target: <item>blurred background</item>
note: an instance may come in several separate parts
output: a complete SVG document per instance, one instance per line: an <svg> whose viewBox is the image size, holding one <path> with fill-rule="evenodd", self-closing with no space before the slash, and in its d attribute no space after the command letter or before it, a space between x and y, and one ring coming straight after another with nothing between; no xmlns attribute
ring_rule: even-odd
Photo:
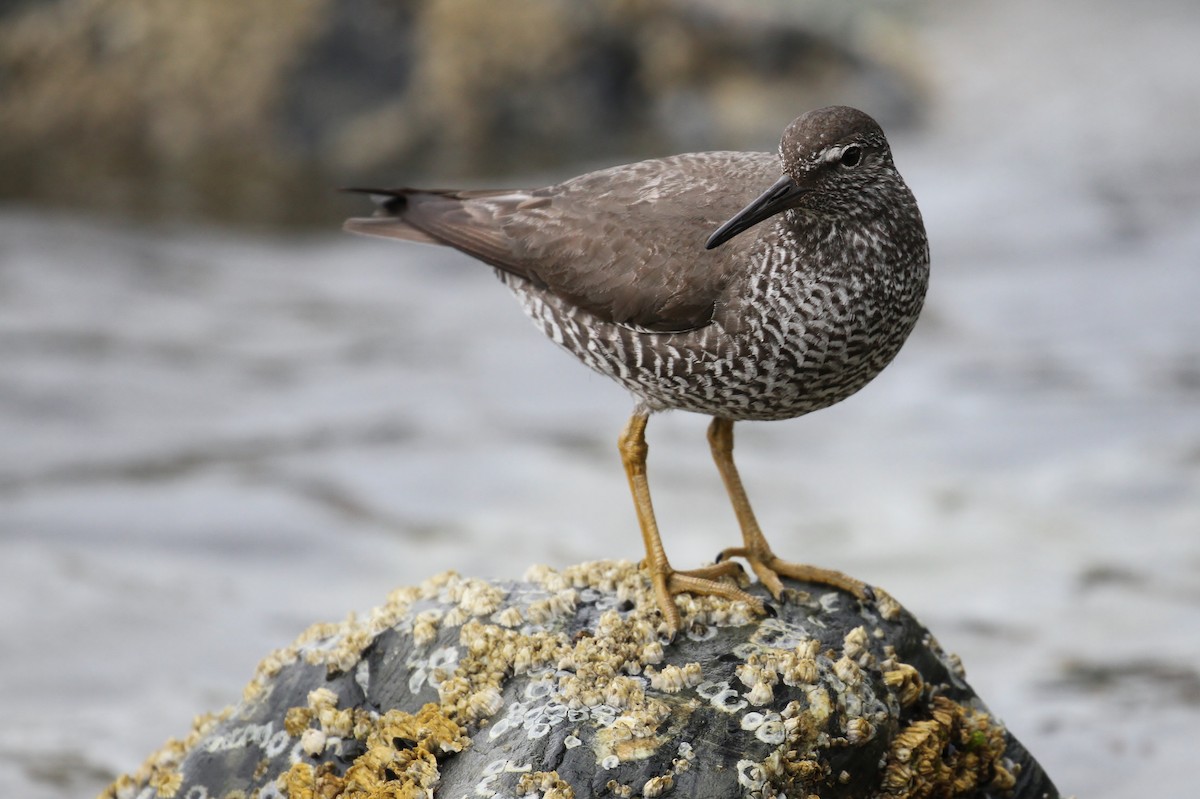
<svg viewBox="0 0 1200 799"><path fill-rule="evenodd" d="M1069 796L1188 795L1200 707L1200 56L1200 7L1192 0L1131 4L788 1L293 0L177 4L140 0L0 0L0 684L9 686L0 718L0 795L38 799L93 795L204 712L236 701L259 659L317 620L338 620L447 568L475 576L518 578L530 564L642 556L615 441L631 399L544 341L488 269L448 251L341 235L342 217L367 212L365 200L336 193L344 185L538 185L609 164L696 149L774 149L784 124L807 109L835 103L857 105L880 119L926 216L935 266L925 316L894 366L845 404L794 421L738 426L738 459L763 525L780 554L842 569L893 592L963 659L970 681ZM668 550L677 566L699 565L737 536L704 440L705 418L668 413L649 425L651 481Z"/></svg>

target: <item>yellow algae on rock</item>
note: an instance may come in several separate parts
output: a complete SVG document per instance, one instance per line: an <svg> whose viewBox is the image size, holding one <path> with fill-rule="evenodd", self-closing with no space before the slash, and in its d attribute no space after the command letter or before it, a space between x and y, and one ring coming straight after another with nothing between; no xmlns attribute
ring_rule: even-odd
<svg viewBox="0 0 1200 799"><path fill-rule="evenodd" d="M134 795L139 786L148 785L156 788L161 799L172 799L180 786L182 778L179 768L186 754L221 722L232 714L232 708L227 708L217 713L205 714L194 719L191 733L182 740L170 738L162 748L148 757L133 775L122 775L100 794L96 799L122 799Z"/></svg>
<svg viewBox="0 0 1200 799"><path fill-rule="evenodd" d="M284 729L290 737L299 737L309 726L314 716L312 709L307 707L292 707L286 711L284 718Z"/></svg>
<svg viewBox="0 0 1200 799"><path fill-rule="evenodd" d="M198 744L177 742L133 777L120 779L103 799L130 799L150 786L164 797L203 787L211 797L231 794L212 772L193 773L223 751L254 765L256 791L270 781L290 799L427 799L437 795L496 797L524 795L568 799L584 787L620 797L699 796L731 795L809 797L841 791L844 796L932 799L981 786L998 789L1013 782L1014 765L1004 758L1008 737L985 714L945 698L971 696L944 671L945 658L910 616L899 625L879 625L876 609L831 600L784 604L777 619L760 619L742 629L728 625L739 613L718 598L679 598L686 625L673 642L666 639L648 576L634 564L600 562L564 569L532 568L527 583L490 583L447 573L393 595L395 606L313 629L263 663L239 715L203 742L204 755L180 767L187 749ZM470 745L471 756L448 763L447 758ZM236 750L249 746L262 749L247 756Z"/></svg>
<svg viewBox="0 0 1200 799"><path fill-rule="evenodd" d="M924 689L924 683L919 673L913 666L903 663L897 663L895 668L884 672L883 677L884 681L892 690L903 707L907 707L919 699Z"/></svg>
<svg viewBox="0 0 1200 799"><path fill-rule="evenodd" d="M928 799L932 797L964 795L989 786L1001 791L1011 788L1014 783L1013 775L1006 769L1003 759L1006 747L1004 726L994 723L988 714L962 705L942 696L932 699L929 718L912 722L893 739L888 749L881 796L891 799Z"/></svg>
<svg viewBox="0 0 1200 799"><path fill-rule="evenodd" d="M292 644L271 653L259 663L254 676L243 691L243 701L247 703L265 698L261 695L267 685L285 667L294 663L303 656L306 662L326 665L330 672L347 671L357 664L364 649L383 631L395 625L421 593L421 588L406 588L392 591L384 604L372 610L365 622L358 622L355 614L350 614L343 623L322 622L314 624L300 634Z"/></svg>
<svg viewBox="0 0 1200 799"><path fill-rule="evenodd" d="M545 634L530 636L494 625L486 625L474 619L463 625L459 640L466 650L465 656L460 658L454 673L438 687L440 700L448 715L464 724L471 724L494 713L497 705L490 697L495 697L506 680L517 671L516 664L520 661L523 674L534 668L542 668L555 661L560 649L566 644L564 636ZM487 699L482 702L478 699L481 695Z"/></svg>
<svg viewBox="0 0 1200 799"><path fill-rule="evenodd" d="M316 767L304 762L296 762L277 782L289 799L413 799L431 796L440 779L438 760L470 745L465 729L446 716L437 705L429 703L414 715L393 709L376 718L365 734L365 751L356 758L341 776L332 768Z"/></svg>

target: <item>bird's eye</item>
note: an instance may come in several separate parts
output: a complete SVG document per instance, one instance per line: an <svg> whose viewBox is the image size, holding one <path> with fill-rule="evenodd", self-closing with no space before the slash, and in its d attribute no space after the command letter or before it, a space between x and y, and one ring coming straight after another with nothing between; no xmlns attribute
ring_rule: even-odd
<svg viewBox="0 0 1200 799"><path fill-rule="evenodd" d="M857 146L848 146L842 152L839 160L841 164L846 167L854 167L861 161L861 148Z"/></svg>

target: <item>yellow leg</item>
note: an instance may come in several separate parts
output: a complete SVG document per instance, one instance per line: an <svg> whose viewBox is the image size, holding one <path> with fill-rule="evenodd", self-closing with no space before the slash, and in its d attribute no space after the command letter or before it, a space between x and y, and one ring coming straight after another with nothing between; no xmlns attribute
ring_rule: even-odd
<svg viewBox="0 0 1200 799"><path fill-rule="evenodd" d="M718 558L718 562L734 556L745 558L761 581L777 600L783 591L780 575L798 580L829 585L849 592L861 598L867 598L869 590L865 584L843 573L810 565L792 563L781 560L773 553L757 522L733 459L733 421L715 417L709 427L708 438L713 457L724 483L742 532L745 546L723 550Z"/></svg>
<svg viewBox="0 0 1200 799"><path fill-rule="evenodd" d="M686 592L721 596L734 600L744 601L760 612L765 611L761 600L726 582L717 581L721 578L741 573L741 568L732 562L720 563L710 567L686 572L675 571L668 562L654 516L647 479L646 460L648 449L644 435L648 414L634 412L619 439L619 449L628 479L646 550L646 563L660 610L673 636L682 627L682 620L673 598L674 594Z"/></svg>

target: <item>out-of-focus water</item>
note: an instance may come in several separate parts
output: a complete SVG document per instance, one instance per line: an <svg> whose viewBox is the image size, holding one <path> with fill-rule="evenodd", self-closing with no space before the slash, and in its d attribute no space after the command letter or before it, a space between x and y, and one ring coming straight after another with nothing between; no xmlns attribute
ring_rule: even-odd
<svg viewBox="0 0 1200 799"><path fill-rule="evenodd" d="M389 590L450 568L478 576L518 577L530 563L640 556L640 542L614 443L632 403L615 385L581 367L543 340L485 268L449 252L337 235L282 239L204 230L154 232L12 209L0 213L0 684L7 688L0 728L0 795L36 799L90 795L172 735L184 735L194 714L236 701L257 660L311 623L379 604ZM1049 6L1025 0L989 8L931 5L920 25L932 100L929 130L893 138L896 159L925 211L935 263L927 310L911 342L878 381L840 406L791 422L738 425L738 459L763 526L782 555L841 568L893 592L964 659L971 682L1068 794L1113 799L1139 791L1186 795L1200 710L1200 248L1200 86L1195 79L1200 9L1184 0L1098 10L1080 0ZM700 564L737 536L704 440L705 418L678 414L651 419L651 480L669 553L678 565Z"/></svg>

